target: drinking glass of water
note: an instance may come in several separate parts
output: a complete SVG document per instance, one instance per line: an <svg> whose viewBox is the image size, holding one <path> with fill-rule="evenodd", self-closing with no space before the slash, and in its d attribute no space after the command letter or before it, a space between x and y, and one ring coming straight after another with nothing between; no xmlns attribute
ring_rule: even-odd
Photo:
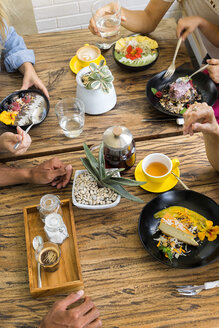
<svg viewBox="0 0 219 328"><path fill-rule="evenodd" d="M121 6L119 2L119 0L97 0L93 3L92 8L92 12L93 18L95 22L99 32L102 38L106 38L108 39L113 37L119 34L121 22Z"/></svg>
<svg viewBox="0 0 219 328"><path fill-rule="evenodd" d="M61 100L56 104L55 108L55 112L58 119L59 124L63 132L67 137L72 138L78 137L82 132L83 131L84 123L85 111L85 107L83 102L77 98L71 97L67 98L65 98Z"/></svg>

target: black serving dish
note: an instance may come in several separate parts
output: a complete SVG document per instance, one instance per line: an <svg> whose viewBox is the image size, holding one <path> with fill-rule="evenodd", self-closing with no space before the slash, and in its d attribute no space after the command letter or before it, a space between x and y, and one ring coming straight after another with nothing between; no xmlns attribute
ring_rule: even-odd
<svg viewBox="0 0 219 328"><path fill-rule="evenodd" d="M113 57L116 63L122 68L126 70L133 71L137 72L145 70L152 66L157 60L159 56L159 48L155 49L157 50L157 57L150 63L146 65L138 66L130 66L120 62L115 56L115 43L112 49L112 51Z"/></svg>
<svg viewBox="0 0 219 328"><path fill-rule="evenodd" d="M146 88L146 92L147 98L153 107L161 112L171 116L180 117L184 116L181 114L172 113L167 110L163 107L161 105L158 98L152 93L151 89L154 88L160 91L165 88L166 88L179 77L187 76L191 75L194 71L190 69L178 67L175 71L171 78L163 78L166 71L161 71L163 72L158 73L151 78L147 84ZM200 72L192 77L193 85L197 88L197 92L201 94L201 102L206 102L210 107L214 104L217 98L217 90L216 86L209 76L203 73L204 72Z"/></svg>
<svg viewBox="0 0 219 328"><path fill-rule="evenodd" d="M155 219L153 215L157 212L167 207L174 206L182 206L194 211L202 215L206 218L213 221L213 225L219 225L219 206L210 198L200 193L189 190L185 190L173 191L175 190L163 193L155 198L146 205L144 207L140 215L138 229L140 239L145 249L157 260L168 266L175 268L181 268L183 269L194 268L206 265L216 260L219 256L219 236L216 240L209 242L206 238L200 246L196 247L188 245L188 248L191 252L185 256L181 256L177 259L175 258L171 261L156 247L157 241L153 239L159 237L160 233L157 228L161 219Z"/></svg>
<svg viewBox="0 0 219 328"><path fill-rule="evenodd" d="M33 126L36 126L42 123L45 119L48 114L50 106L49 100L48 99L44 94L44 93L39 90L35 89L29 89L25 90L22 90L16 91L10 94L6 97L0 102L0 113L4 111L5 109L7 112L7 108L8 104L10 104L15 96L19 96L21 98L25 96L27 94L34 94L42 96L44 98L44 102L42 107L42 111L45 110L46 110L46 114L44 119L39 123L38 123ZM31 123L30 123L23 125L19 125L19 126L23 128L27 128ZM13 124L11 124L7 125L3 123L5 125L9 127L15 127L18 125Z"/></svg>

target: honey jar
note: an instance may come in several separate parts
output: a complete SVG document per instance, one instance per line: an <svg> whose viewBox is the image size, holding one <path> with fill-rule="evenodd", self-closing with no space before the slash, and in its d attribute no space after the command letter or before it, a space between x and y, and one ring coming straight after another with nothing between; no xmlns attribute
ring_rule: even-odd
<svg viewBox="0 0 219 328"><path fill-rule="evenodd" d="M61 203L59 197L55 195L51 194L45 194L40 200L40 205L38 208L40 215L41 220L44 222L45 222L45 217L50 214L53 213L57 213L63 216L62 210L61 207Z"/></svg>

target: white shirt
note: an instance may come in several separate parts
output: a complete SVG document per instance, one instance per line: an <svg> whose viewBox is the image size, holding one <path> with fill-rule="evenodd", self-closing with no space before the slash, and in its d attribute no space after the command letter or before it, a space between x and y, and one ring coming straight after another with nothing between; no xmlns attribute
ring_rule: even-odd
<svg viewBox="0 0 219 328"><path fill-rule="evenodd" d="M182 0L178 2L182 3L185 10L185 14L184 12L183 15L192 16L200 16L212 23L219 25L219 0ZM202 33L199 29L197 30L195 34L198 42L200 43L200 46L205 53L207 51L211 58L215 58L219 59L219 48L216 47L211 43L208 40ZM173 2L176 0L164 0L162 1L169 2ZM203 47L204 44L205 50Z"/></svg>

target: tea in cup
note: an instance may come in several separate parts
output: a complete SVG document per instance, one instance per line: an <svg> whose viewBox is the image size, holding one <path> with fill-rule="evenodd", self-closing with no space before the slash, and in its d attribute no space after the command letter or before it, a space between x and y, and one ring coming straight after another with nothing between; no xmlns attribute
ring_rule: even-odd
<svg viewBox="0 0 219 328"><path fill-rule="evenodd" d="M84 67L89 66L91 62L97 63L98 65L101 59L101 52L99 48L95 46L87 44L85 44L85 45L77 50L76 55L81 67Z"/></svg>
<svg viewBox="0 0 219 328"><path fill-rule="evenodd" d="M146 176L147 176L147 180L153 183L162 183L169 177L171 173L175 168L179 166L179 160L175 158L175 159L172 160L167 156L161 153L154 153L145 157L142 162L142 169Z"/></svg>
<svg viewBox="0 0 219 328"><path fill-rule="evenodd" d="M53 272L57 270L58 269L61 253L60 247L56 244L52 242L45 242L39 250L37 248L36 259L40 264L42 268L43 267L45 271Z"/></svg>

